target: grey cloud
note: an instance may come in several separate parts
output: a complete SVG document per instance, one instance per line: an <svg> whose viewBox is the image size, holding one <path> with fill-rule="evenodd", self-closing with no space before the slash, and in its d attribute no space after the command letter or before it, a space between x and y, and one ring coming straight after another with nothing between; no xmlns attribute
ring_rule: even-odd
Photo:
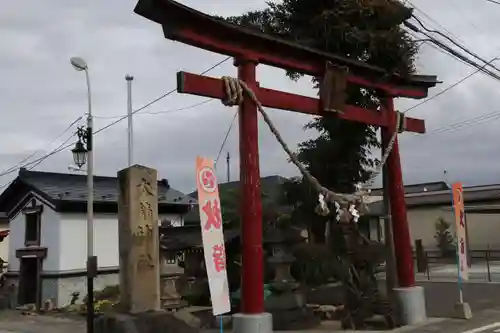
<svg viewBox="0 0 500 333"><path fill-rule="evenodd" d="M126 90L124 74L134 74L134 108L139 107L175 87L175 73L181 69L198 74L225 57L164 39L161 27L133 13L136 0L91 1L77 2L57 0L37 1L13 1L0 12L0 80L2 120L0 124L0 169L7 169L37 149L49 151L65 140L69 133L47 147L49 143L75 119L86 111L85 77L71 68L69 58L75 55L83 56L89 64L93 91L93 106L97 130L114 120L106 118L126 114ZM193 174L195 156L199 154L215 158L235 111L216 101L191 109L172 113L152 115L148 113L175 109L199 102L201 98L175 93L134 116L136 156L135 161L158 169L161 177L168 178L173 186L185 191L191 191L195 184ZM499 136L494 122L429 136L401 135L401 152L405 181L412 182L439 180L445 168L451 177L471 183L498 182L497 167L500 161L494 153ZM455 0L453 8L443 1L413 0L415 4L466 42L467 46L488 59L499 53L500 41L494 32L500 6L469 0ZM429 130L494 111L499 83L481 74L477 74L456 88L410 112L412 116L425 118ZM126 165L126 121L96 135L96 169L98 174L113 175ZM437 74L444 83L431 91L431 96L471 72L471 69L425 45L418 59L419 71L428 74ZM259 138L262 174L297 175L296 171L261 120ZM270 114L290 146L294 147L300 142L315 135L313 131L305 131L301 128L311 117L271 109ZM234 15L264 6L264 0L212 0L180 1L187 5L211 14ZM296 83L286 78L283 71L262 66L257 73L262 86L314 96L309 79L305 78ZM236 123L226 144L218 169L219 177L225 180L225 153L230 150L232 178L238 178L238 127ZM69 149L48 159L36 169L65 172L72 159ZM236 71L229 61L210 72L209 76L235 75ZM398 109L404 110L420 101L397 100ZM14 177L15 173L0 179L0 185ZM429 26L435 25L422 16Z"/></svg>

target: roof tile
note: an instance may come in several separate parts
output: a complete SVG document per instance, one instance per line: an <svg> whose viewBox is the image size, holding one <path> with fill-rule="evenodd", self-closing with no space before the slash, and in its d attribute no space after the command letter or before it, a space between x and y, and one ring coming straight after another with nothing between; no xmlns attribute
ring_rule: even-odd
<svg viewBox="0 0 500 333"><path fill-rule="evenodd" d="M86 175L31 171L23 169L19 172L19 178L24 182L36 188L47 195L54 200L58 200L80 202L87 200L87 179ZM108 202L118 202L118 178L114 177L94 176L94 201L103 203ZM163 180L158 181L158 204L178 204L183 205L196 204L196 200L169 186L167 181Z"/></svg>

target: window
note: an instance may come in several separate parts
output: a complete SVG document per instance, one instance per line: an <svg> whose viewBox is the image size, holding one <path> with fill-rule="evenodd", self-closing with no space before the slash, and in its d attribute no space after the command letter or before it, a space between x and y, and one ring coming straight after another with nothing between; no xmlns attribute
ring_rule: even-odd
<svg viewBox="0 0 500 333"><path fill-rule="evenodd" d="M32 245L40 245L40 227L41 213L27 213L25 216L26 225L25 226L25 246Z"/></svg>
<svg viewBox="0 0 500 333"><path fill-rule="evenodd" d="M167 264L176 264L177 262L177 257L176 253L168 252L165 256L166 265Z"/></svg>

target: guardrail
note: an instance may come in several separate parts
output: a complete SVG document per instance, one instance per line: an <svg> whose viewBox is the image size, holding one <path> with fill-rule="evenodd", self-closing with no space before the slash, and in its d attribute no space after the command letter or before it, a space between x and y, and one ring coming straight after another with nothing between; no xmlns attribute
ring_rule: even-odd
<svg viewBox="0 0 500 333"><path fill-rule="evenodd" d="M453 251L446 255L442 252L438 250L424 250L422 261L419 265L416 253L414 252L414 259L418 263L415 265L418 276L426 275L427 280L442 279L457 279L457 269L455 252ZM474 250L470 250L468 254L469 262L469 280L474 281L500 282L500 249L478 249Z"/></svg>

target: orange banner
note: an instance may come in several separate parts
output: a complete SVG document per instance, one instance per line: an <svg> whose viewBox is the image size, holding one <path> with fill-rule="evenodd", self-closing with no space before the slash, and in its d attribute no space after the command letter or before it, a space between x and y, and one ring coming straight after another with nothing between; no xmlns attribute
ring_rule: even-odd
<svg viewBox="0 0 500 333"><path fill-rule="evenodd" d="M468 280L467 246L466 239L466 223L464 206L463 195L463 188L461 183L455 183L452 185L453 199L453 207L455 219L456 233L458 265L459 269L459 275L461 279L465 281Z"/></svg>
<svg viewBox="0 0 500 333"><path fill-rule="evenodd" d="M223 225L217 180L213 160L197 157L196 164L196 173L198 196L199 211L206 269L209 282L209 286L214 316L223 314L231 311L228 282L226 267L225 241L223 231Z"/></svg>

